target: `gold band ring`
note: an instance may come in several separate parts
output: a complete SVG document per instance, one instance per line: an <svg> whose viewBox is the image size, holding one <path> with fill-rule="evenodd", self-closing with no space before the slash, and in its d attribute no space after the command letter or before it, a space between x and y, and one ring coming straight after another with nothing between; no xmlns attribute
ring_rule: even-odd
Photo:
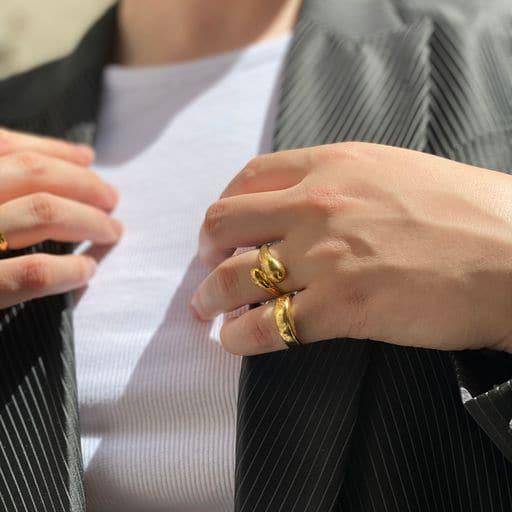
<svg viewBox="0 0 512 512"><path fill-rule="evenodd" d="M0 252L4 252L8 250L9 245L6 239L4 234L1 231L0 233Z"/></svg>
<svg viewBox="0 0 512 512"><path fill-rule="evenodd" d="M288 347L294 347L302 345L297 336L296 329L291 309L291 295L289 294L276 298L274 306L274 317L280 335L282 339Z"/></svg>
<svg viewBox="0 0 512 512"><path fill-rule="evenodd" d="M258 257L260 268L253 268L250 272L253 283L259 287L278 297L284 293L276 285L284 280L286 276L286 270L283 264L271 254L268 243L260 247Z"/></svg>

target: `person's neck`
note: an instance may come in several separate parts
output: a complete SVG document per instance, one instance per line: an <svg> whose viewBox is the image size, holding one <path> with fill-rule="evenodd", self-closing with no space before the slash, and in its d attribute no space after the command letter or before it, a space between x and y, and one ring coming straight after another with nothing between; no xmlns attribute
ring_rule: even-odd
<svg viewBox="0 0 512 512"><path fill-rule="evenodd" d="M194 59L216 54L243 47L255 42L275 37L292 30L302 0L145 0L122 0L119 12L119 36L116 61L125 66L140 66L157 65Z"/></svg>

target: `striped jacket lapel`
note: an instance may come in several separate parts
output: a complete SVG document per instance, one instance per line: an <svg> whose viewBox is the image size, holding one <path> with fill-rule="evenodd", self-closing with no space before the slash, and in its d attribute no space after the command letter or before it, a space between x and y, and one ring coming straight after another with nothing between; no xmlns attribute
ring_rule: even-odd
<svg viewBox="0 0 512 512"><path fill-rule="evenodd" d="M0 511L22 511L81 512L85 511L75 375L71 302L67 294L35 300L0 311ZM115 28L115 10L110 9L94 26L71 55L0 82L0 126L90 143L93 137L100 89L101 71L110 47ZM30 248L1 256L8 257L35 252L62 254L71 251L70 245L48 241Z"/></svg>
<svg viewBox="0 0 512 512"><path fill-rule="evenodd" d="M481 46L484 53L476 60L464 55L466 29L457 32L446 19L459 19L458 10L467 5L460 0L446 4L447 17L435 21L436 32L433 37L429 10L442 2L409 2L424 6L425 17L395 10L390 0L306 0L287 60L274 143L275 150L346 140L364 140L420 149L502 170L509 167L511 159L507 136L510 132L509 69L501 65L509 54L508 39L492 37ZM241 378L237 452L236 511L327 511L339 507L349 449L354 451L353 433L365 374L370 361L378 368L379 354L370 343L334 340L291 351L245 359ZM66 296L38 300L0 312L0 510L84 511L70 311ZM101 69L114 31L115 11L108 12L71 56L0 83L0 124L24 130L90 142L94 130ZM510 362L492 353L486 364L480 353L453 355L467 408L500 449L510 457L509 419L512 415L510 403ZM46 244L42 249L60 254L68 249L60 244ZM459 71L455 81L447 62L453 63ZM373 393L367 378L364 382L365 395ZM458 108L454 115L444 107L447 103ZM483 457L489 490L488 458ZM502 465L496 475L507 479ZM474 1L467 4L473 9L479 3ZM447 76L451 87L443 87ZM495 0L494 7L507 2ZM358 478L352 465L352 478ZM485 441L479 437L483 452Z"/></svg>
<svg viewBox="0 0 512 512"><path fill-rule="evenodd" d="M404 22L389 2L311 0L304 3L285 67L274 144L275 151L347 140L370 141L421 150L426 148L429 95L428 39L431 33L430 21L421 19ZM371 343L348 340L334 340L294 350L248 358L243 362L239 400L236 482L236 512L273 511L329 511L336 506L342 486L364 377L372 347Z"/></svg>

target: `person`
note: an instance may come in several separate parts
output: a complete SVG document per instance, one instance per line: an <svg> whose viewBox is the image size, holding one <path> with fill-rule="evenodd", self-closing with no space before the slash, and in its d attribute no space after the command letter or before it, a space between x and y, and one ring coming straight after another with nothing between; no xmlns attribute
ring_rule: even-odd
<svg viewBox="0 0 512 512"><path fill-rule="evenodd" d="M97 22L71 55L0 82L0 227L2 247L0 266L0 393L0 509L8 511L164 511L509 511L512 506L512 291L512 149L509 138L512 115L509 23L512 7L504 0L271 1L122 1Z"/></svg>

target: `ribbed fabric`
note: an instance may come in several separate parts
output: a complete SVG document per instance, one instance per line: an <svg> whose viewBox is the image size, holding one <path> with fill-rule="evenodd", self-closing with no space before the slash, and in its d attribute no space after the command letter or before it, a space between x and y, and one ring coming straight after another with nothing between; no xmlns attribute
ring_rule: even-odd
<svg viewBox="0 0 512 512"><path fill-rule="evenodd" d="M360 512L511 511L511 467L512 441L509 426L512 415L511 356L483 351L448 354L346 340L334 340L296 350L244 359L239 392L235 510L257 512ZM504 171L512 168L510 137L512 95L510 18L512 7L509 0L305 0L287 63L275 139L276 149L351 139L391 143L431 152ZM64 304L61 299L46 299L35 320L32 315L15 315L19 308L9 310L1 341L6 349L0 359L3 399L0 416L7 427L0 436L1 503L4 510L83 510L83 502L67 500L67 495L80 496L79 460L75 459L78 429L61 429L58 412L74 421L73 389L72 362L70 330L62 316ZM93 131L99 69L111 33L112 13L101 22L72 57L0 84L0 122L39 132L88 140ZM52 466L45 465L55 446L43 436L54 429L63 449ZM22 418L35 417L46 401L51 413L32 423L25 438ZM31 369L39 358L43 361L38 389ZM42 394L32 399L25 378ZM21 412L14 414L16 400Z"/></svg>
<svg viewBox="0 0 512 512"><path fill-rule="evenodd" d="M81 512L85 510L76 389L72 321L72 303L69 296L61 295L32 301L0 311L0 511L8 512ZM111 10L92 28L72 55L19 76L0 82L0 125L30 132L52 135L91 144L94 132L94 125L103 64L114 33L116 11ZM25 250L11 251L0 255L0 259L35 252L62 254L70 252L70 244L46 242ZM76 67L76 58L82 63Z"/></svg>
<svg viewBox="0 0 512 512"><path fill-rule="evenodd" d="M213 323L196 320L189 306L191 297L208 272L197 257L198 234L206 211L237 172L260 151L269 152L276 111L275 91L290 36L286 35L237 51L176 65L131 69L112 67L106 68L98 126L95 169L102 178L115 185L121 196L114 215L124 223L125 234L118 244L102 254L96 275L80 298L74 313L77 378L88 512L175 510L225 512L233 509L237 394L241 359L222 350L218 336L224 318L220 316Z"/></svg>

